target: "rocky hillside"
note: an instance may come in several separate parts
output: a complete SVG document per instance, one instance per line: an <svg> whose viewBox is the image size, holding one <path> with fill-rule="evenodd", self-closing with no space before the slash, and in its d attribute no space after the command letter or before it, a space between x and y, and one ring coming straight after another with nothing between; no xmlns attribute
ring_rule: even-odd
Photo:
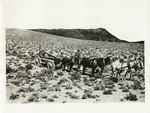
<svg viewBox="0 0 150 113"><path fill-rule="evenodd" d="M128 41L118 39L118 38L114 36L105 29L101 28L97 28L99 29L30 29L30 30L44 33L53 34L55 35L67 37L80 39L91 40L102 41L117 42L126 42Z"/></svg>

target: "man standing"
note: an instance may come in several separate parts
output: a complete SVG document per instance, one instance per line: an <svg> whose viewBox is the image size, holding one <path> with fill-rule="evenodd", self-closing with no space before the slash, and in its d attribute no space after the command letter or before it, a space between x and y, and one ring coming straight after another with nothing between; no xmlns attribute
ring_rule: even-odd
<svg viewBox="0 0 150 113"><path fill-rule="evenodd" d="M80 67L81 55L79 48L75 54L75 64L78 65L78 70Z"/></svg>

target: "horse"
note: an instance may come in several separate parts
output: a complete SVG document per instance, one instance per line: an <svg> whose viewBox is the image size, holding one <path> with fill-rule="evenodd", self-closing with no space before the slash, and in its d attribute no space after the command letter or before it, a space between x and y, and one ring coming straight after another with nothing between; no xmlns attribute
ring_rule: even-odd
<svg viewBox="0 0 150 113"><path fill-rule="evenodd" d="M66 66L69 66L70 67L69 72L70 72L72 68L75 63L74 61L74 57L73 56L71 57L70 58L65 56L66 57L63 57L61 61L62 65L61 66L63 71L64 71Z"/></svg>
<svg viewBox="0 0 150 113"><path fill-rule="evenodd" d="M84 57L83 59L82 57L81 65L83 66L83 70L82 75L85 74L85 70L88 66L88 68L92 68L92 77L94 73L96 68L99 67L101 68L101 73L102 75L105 66L109 64L110 64L111 60L110 57L104 58L92 58L92 59Z"/></svg>

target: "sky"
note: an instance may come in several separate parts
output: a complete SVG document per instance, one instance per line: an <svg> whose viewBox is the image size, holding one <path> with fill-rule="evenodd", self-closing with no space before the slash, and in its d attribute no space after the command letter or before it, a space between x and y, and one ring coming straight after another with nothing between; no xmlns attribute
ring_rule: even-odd
<svg viewBox="0 0 150 113"><path fill-rule="evenodd" d="M135 41L144 40L150 37L150 32L149 34L150 28L150 8L148 4L150 4L150 0L1 0L3 8L2 13L3 20L2 20L4 28L12 28L29 29L34 28L32 29L39 28L56 29L60 28L69 29L79 28L83 29L98 28L104 28L112 34L118 38L121 39L129 41Z"/></svg>

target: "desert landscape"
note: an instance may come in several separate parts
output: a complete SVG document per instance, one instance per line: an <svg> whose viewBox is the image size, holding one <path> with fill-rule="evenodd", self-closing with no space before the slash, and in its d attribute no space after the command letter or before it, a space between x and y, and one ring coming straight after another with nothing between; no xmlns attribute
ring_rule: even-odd
<svg viewBox="0 0 150 113"><path fill-rule="evenodd" d="M50 33L39 32L35 30L20 29L12 28L7 28L5 35L6 40L5 44L6 48L6 97L7 103L93 103L116 102L145 102L145 82L144 49L144 43L139 43L135 42L131 43L123 41L119 42L119 41L110 40L110 36L108 40L101 41L97 38L94 40L79 39L49 34ZM104 58L109 57L111 58L111 64L105 66L102 75L98 72L91 76L91 68L86 68L86 74L82 74L83 67L81 66L79 70L72 69L69 73L67 70L70 67L66 67L66 70L62 70L62 68L57 68L57 64L53 70L47 68L44 64L41 66L35 64L35 58L39 52L39 48L54 56L59 58L60 53L63 52L66 57L73 56L79 48L82 53L82 57L94 58L95 57L100 57Z"/></svg>

